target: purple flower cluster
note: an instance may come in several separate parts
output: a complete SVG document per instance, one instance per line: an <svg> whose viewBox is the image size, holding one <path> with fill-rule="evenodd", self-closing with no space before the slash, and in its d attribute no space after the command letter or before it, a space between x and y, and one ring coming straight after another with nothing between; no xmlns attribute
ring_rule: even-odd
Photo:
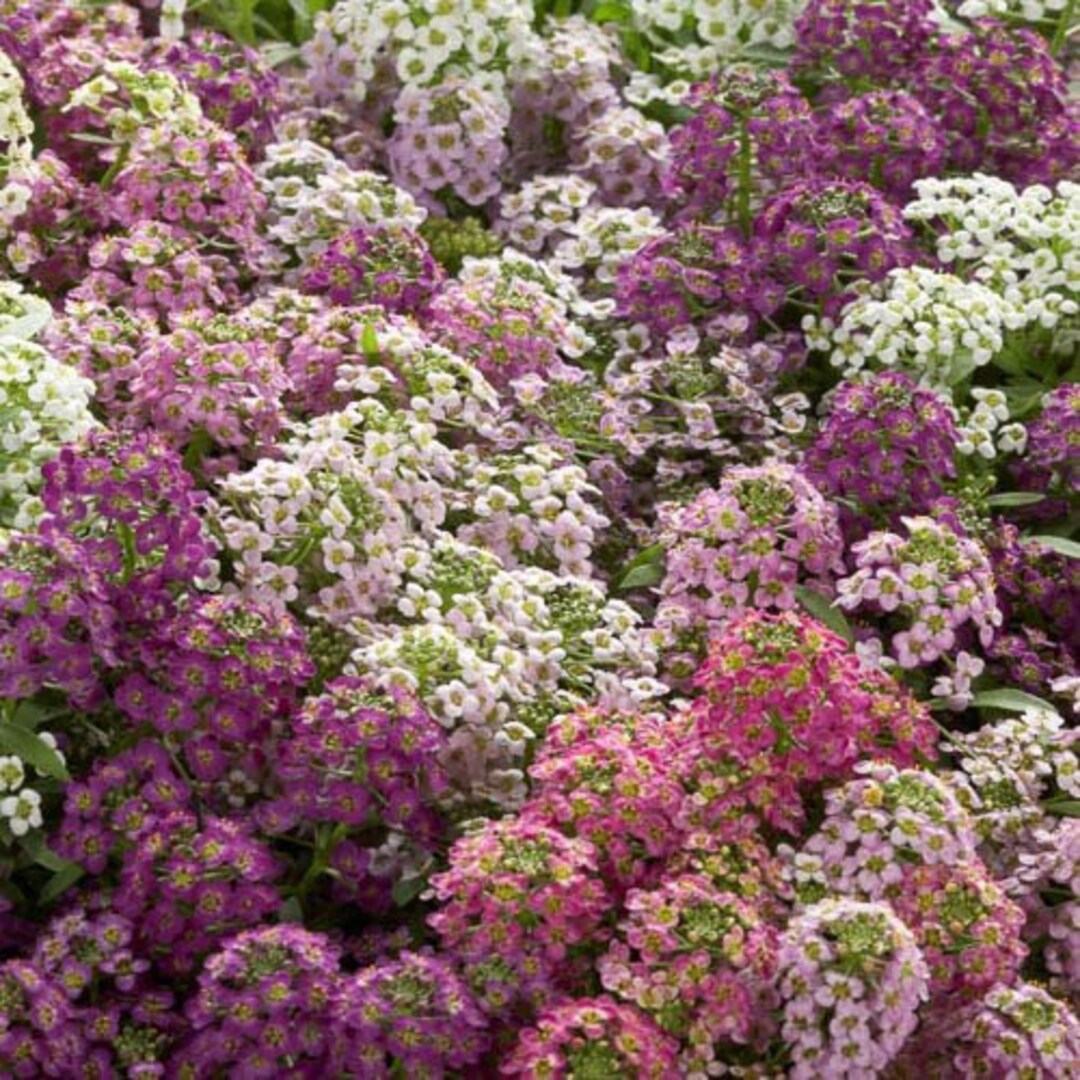
<svg viewBox="0 0 1080 1080"><path fill-rule="evenodd" d="M338 953L323 936L288 924L248 930L224 942L207 960L198 977L198 993L191 999L187 1012L193 1034L177 1051L174 1061L180 1077L213 1074L221 1070L252 1077L311 1075L332 1068L342 1030L331 1023L332 1010L338 1005Z"/></svg>
<svg viewBox="0 0 1080 1080"><path fill-rule="evenodd" d="M446 745L445 734L416 698L401 689L377 690L360 679L342 678L328 683L322 694L305 702L294 720L282 730L273 766L282 794L258 810L279 831L316 822L336 822L356 833L380 824L431 845L441 832L441 822L433 806L445 792L448 783L439 762Z"/></svg>
<svg viewBox="0 0 1080 1080"><path fill-rule="evenodd" d="M803 173L810 166L812 126L809 105L784 73L734 65L704 83L695 84L683 103L693 114L671 132L671 166L665 184L682 198L684 215L705 220L720 218L749 230L753 202L763 192Z"/></svg>
<svg viewBox="0 0 1080 1080"><path fill-rule="evenodd" d="M945 160L946 142L944 132L932 113L911 94L898 90L881 90L842 99L826 106L814 118L815 154L823 170L852 180L869 182L899 204L910 199L914 180L938 174Z"/></svg>
<svg viewBox="0 0 1080 1080"><path fill-rule="evenodd" d="M956 476L955 446L960 437L953 414L945 400L937 393L920 387L904 372L884 372L861 382L846 382L837 391L828 414L807 449L802 468L821 493L840 501L845 535L859 539L868 522L895 526L902 515L925 514L945 492L945 485Z"/></svg>
<svg viewBox="0 0 1080 1080"><path fill-rule="evenodd" d="M856 570L837 583L838 606L847 611L867 609L891 618L897 627L889 642L899 666L908 669L930 664L953 651L957 645L975 636L984 648L990 645L1002 620L995 593L993 573L987 554L979 543L958 533L947 524L930 517L903 518L904 534L878 530L852 546Z"/></svg>
<svg viewBox="0 0 1080 1080"><path fill-rule="evenodd" d="M378 1078L402 1075L433 1078L444 1075L446 1069L462 1070L475 1065L489 1046L488 1020L470 989L447 960L431 955L403 951L398 957L364 968L348 980L336 1018L344 1045L344 1063L349 1075Z"/></svg>
<svg viewBox="0 0 1080 1080"><path fill-rule="evenodd" d="M786 465L729 468L717 489L704 491L688 505L660 508L661 540L668 554L655 624L672 636L672 643L713 631L750 608L788 611L796 605L796 586L809 582L828 594L837 575L843 572L841 539L834 506L828 503L797 468Z"/></svg>
<svg viewBox="0 0 1080 1080"><path fill-rule="evenodd" d="M856 281L878 281L894 269L913 262L912 233L899 210L866 182L816 179L794 184L767 201L753 223L752 234L763 250L766 270L789 296L828 314L838 312L852 298L851 287Z"/></svg>
<svg viewBox="0 0 1080 1080"><path fill-rule="evenodd" d="M146 725L161 734L182 740L183 757L195 776L206 784L224 780L232 767L255 771L267 749L265 744L275 722L288 716L297 703L298 692L314 670L306 652L303 631L289 614L254 603L236 594L191 598L138 643L129 671L116 688L115 703L132 725Z"/></svg>
<svg viewBox="0 0 1080 1080"><path fill-rule="evenodd" d="M444 276L421 237L405 227L386 225L372 228L357 227L339 235L324 252L310 260L310 267L303 277L303 287L310 293L327 296L332 303L344 305L379 304L391 312L422 313Z"/></svg>
<svg viewBox="0 0 1080 1080"><path fill-rule="evenodd" d="M274 883L280 868L271 850L238 821L177 811L150 823L137 833L112 898L113 909L138 927L137 949L154 960L158 970L166 976L184 977L195 972L202 960L232 934L261 922L281 905Z"/></svg>
<svg viewBox="0 0 1080 1080"><path fill-rule="evenodd" d="M905 79L932 39L934 31L932 0L810 0L794 25L797 44L793 65L795 71L821 80L838 77L854 81L862 80L885 85Z"/></svg>

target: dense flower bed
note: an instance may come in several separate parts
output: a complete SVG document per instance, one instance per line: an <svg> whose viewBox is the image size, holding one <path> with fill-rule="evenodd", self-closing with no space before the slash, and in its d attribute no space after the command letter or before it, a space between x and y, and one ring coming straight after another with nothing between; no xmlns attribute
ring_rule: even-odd
<svg viewBox="0 0 1080 1080"><path fill-rule="evenodd" d="M613 1078L1066 1078L1080 1060L1080 543L1080 129L1076 5L1066 0L184 0L0 0L0 1075L71 1078L442 1077Z"/></svg>

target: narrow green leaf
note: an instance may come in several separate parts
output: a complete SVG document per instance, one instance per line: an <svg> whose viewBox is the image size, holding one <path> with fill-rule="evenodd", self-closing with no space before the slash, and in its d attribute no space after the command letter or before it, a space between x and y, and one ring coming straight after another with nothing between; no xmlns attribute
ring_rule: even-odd
<svg viewBox="0 0 1080 1080"><path fill-rule="evenodd" d="M1021 507L1035 504L1044 500L1045 495L1034 492L1006 492L990 496L987 500L989 506L998 508Z"/></svg>
<svg viewBox="0 0 1080 1080"><path fill-rule="evenodd" d="M18 703L10 721L16 726L31 731L48 721L60 718L67 714L67 710L48 706L45 704L28 698Z"/></svg>
<svg viewBox="0 0 1080 1080"><path fill-rule="evenodd" d="M85 872L82 867L73 862L67 862L64 867L54 874L41 890L39 898L42 903L50 903L57 899L73 885L84 876Z"/></svg>
<svg viewBox="0 0 1080 1080"><path fill-rule="evenodd" d="M428 884L424 877L402 879L396 882L392 890L392 897L397 907L406 907L422 893Z"/></svg>
<svg viewBox="0 0 1080 1080"><path fill-rule="evenodd" d="M278 920L282 923L287 923L302 924L304 920L302 905L298 896L292 896L283 902L278 911Z"/></svg>
<svg viewBox="0 0 1080 1080"><path fill-rule="evenodd" d="M1066 538L1050 535L1037 535L1029 538L1060 554L1072 559L1080 559L1080 543Z"/></svg>
<svg viewBox="0 0 1080 1080"><path fill-rule="evenodd" d="M980 693L975 695L971 703L973 707L980 709L989 708L1020 712L1030 709L1036 709L1055 712L1054 706L1038 697L1016 689L1004 688Z"/></svg>
<svg viewBox="0 0 1080 1080"><path fill-rule="evenodd" d="M1043 803L1044 809L1051 814L1057 816L1080 817L1080 800L1051 800Z"/></svg>
<svg viewBox="0 0 1080 1080"><path fill-rule="evenodd" d="M662 545L656 544L643 550L630 561L624 574L615 585L615 591L628 591L632 589L649 587L657 584L664 578L664 550Z"/></svg>
<svg viewBox="0 0 1080 1080"><path fill-rule="evenodd" d="M43 774L61 780L69 780L69 775L65 766L59 755L34 732L12 724L0 725L0 748L14 754Z"/></svg>
<svg viewBox="0 0 1080 1080"><path fill-rule="evenodd" d="M380 350L377 332L373 324L369 322L364 327L361 337L361 346L365 356L371 359L377 358L380 354Z"/></svg>
<svg viewBox="0 0 1080 1080"><path fill-rule="evenodd" d="M843 613L832 605L828 599L814 590L804 586L797 586L795 592L800 605L813 617L835 633L842 637L850 644L854 642L854 634L851 627Z"/></svg>
<svg viewBox="0 0 1080 1080"><path fill-rule="evenodd" d="M597 24L611 23L626 24L632 20L632 13L628 6L615 0L601 3L591 12L589 17L591 21Z"/></svg>

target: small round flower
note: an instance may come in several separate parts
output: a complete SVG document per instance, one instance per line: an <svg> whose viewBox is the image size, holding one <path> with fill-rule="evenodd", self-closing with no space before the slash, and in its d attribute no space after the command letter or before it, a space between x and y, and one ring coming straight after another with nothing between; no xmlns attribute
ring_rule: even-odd
<svg viewBox="0 0 1080 1080"><path fill-rule="evenodd" d="M862 903L846 899L827 899L804 910L794 917L782 937L779 954L779 989L782 1000L782 1034L793 1060L789 1075L798 1080L811 1080L818 1077L857 1077L881 1074L899 1053L917 1025L919 1008L928 995L929 973L912 934L886 904Z"/></svg>
<svg viewBox="0 0 1080 1080"><path fill-rule="evenodd" d="M858 539L872 523L896 525L902 515L924 513L946 492L942 484L956 476L955 446L960 438L952 408L937 392L919 387L911 377L901 372L884 372L863 380L844 382L832 400L829 411L806 452L802 467L808 477L822 493L839 501L841 522L848 537Z"/></svg>
<svg viewBox="0 0 1080 1080"><path fill-rule="evenodd" d="M595 846L600 873L615 892L651 881L680 845L681 833L673 824L683 792L669 770L670 740L652 746L630 741L625 730L613 724L611 730L600 730L590 737L579 737L569 747L551 739L543 746L530 770L532 795L524 811L550 823L568 835L587 839ZM568 730L565 724L559 729L564 738Z"/></svg>
<svg viewBox="0 0 1080 1080"><path fill-rule="evenodd" d="M871 184L899 203L907 202L915 180L939 174L945 159L946 135L934 115L909 93L897 90L883 90L849 97L828 105L814 117L816 159L823 171Z"/></svg>
<svg viewBox="0 0 1080 1080"><path fill-rule="evenodd" d="M535 1025L522 1029L515 1046L500 1069L502 1075L520 1077L524 1080L542 1080L547 1077L564 1077L568 1080L586 1080L592 1076L624 1080L661 1080L678 1075L676 1064L679 1044L659 1028L643 1013L632 1006L619 1004L608 996L598 998L566 999L554 1003L540 1014Z"/></svg>
<svg viewBox="0 0 1080 1080"><path fill-rule="evenodd" d="M146 739L111 758L99 758L84 779L70 783L66 789L64 811L55 842L57 853L81 865L90 875L100 875L108 869L110 855L124 857L139 833L153 821L167 816L174 811L191 809L191 794L188 784L181 778L168 752L160 742Z"/></svg>
<svg viewBox="0 0 1080 1080"><path fill-rule="evenodd" d="M836 314L853 296L852 286L857 282L878 281L897 268L914 262L913 236L900 211L867 183L824 178L796 182L768 200L754 219L751 232L767 272L791 297L809 304L827 315Z"/></svg>
<svg viewBox="0 0 1080 1080"><path fill-rule="evenodd" d="M819 827L791 860L796 895L804 902L814 902L831 892L864 900L882 901L896 897L906 868L924 866L949 868L959 863L977 864L975 824L948 783L931 772L913 769L899 769L880 760L855 766L858 777L826 793L824 817Z"/></svg>
<svg viewBox="0 0 1080 1080"><path fill-rule="evenodd" d="M700 694L690 709L693 722L683 752L691 792L683 808L683 819L697 828L721 829L738 838L741 820L750 814L773 829L798 834L804 825L804 798L827 781L847 780L861 759L880 758L905 766L932 752L937 735L927 713L884 672L864 665L843 640L803 614L787 612L776 615L750 611L732 623L715 639L709 656L696 673L694 683Z"/></svg>
<svg viewBox="0 0 1080 1080"><path fill-rule="evenodd" d="M197 27L183 40L161 38L151 41L149 51L156 65L172 72L199 99L204 115L236 137L252 157L257 157L272 139L275 122L283 111L284 89L280 76L264 60L259 52L212 30Z"/></svg>
<svg viewBox="0 0 1080 1080"><path fill-rule="evenodd" d="M907 866L891 900L894 911L914 933L930 973L931 1009L940 1012L959 1009L982 996L996 984L1012 984L1028 952L1020 937L1026 916L993 880L981 863L963 863L955 865Z"/></svg>
<svg viewBox="0 0 1080 1080"><path fill-rule="evenodd" d="M828 592L842 567L842 543L836 511L797 468L782 463L727 469L717 490L705 490L686 506L664 506L659 509L661 542L668 553L655 625L669 629L673 637L712 633L748 609L789 610L796 606L795 586L809 582Z"/></svg>
<svg viewBox="0 0 1080 1080"><path fill-rule="evenodd" d="M500 169L508 153L505 138L511 115L503 96L458 77L451 77L436 86L405 88L396 99L394 110L394 128L386 147L391 178L422 204L432 209L440 206L439 199L450 194L471 206L482 206L501 190Z"/></svg>
<svg viewBox="0 0 1080 1080"><path fill-rule="evenodd" d="M334 822L356 831L381 825L407 834L423 844L433 845L443 828L434 807L448 785L438 759L445 749L445 733L412 694L400 688L377 690L362 679L342 678L328 683L320 695L306 700L294 719L282 728L272 764L282 793L258 811L272 814L279 831L289 823Z"/></svg>
<svg viewBox="0 0 1080 1080"><path fill-rule="evenodd" d="M579 945L597 946L604 940L601 924L611 902L598 877L593 846L583 839L571 839L536 818L520 817L486 822L478 832L458 840L450 851L448 870L431 878L433 893L441 906L429 919L446 952L460 964L466 980L475 991L486 1011L496 1015L505 1013L521 1000L539 1002L549 997L570 949Z"/></svg>
<svg viewBox="0 0 1080 1080"><path fill-rule="evenodd" d="M254 928L281 905L274 883L281 869L273 853L237 821L176 811L150 823L137 834L112 897L113 910L135 923L138 950L153 959L156 966L167 977L182 977L193 973L207 955L216 950L223 939L243 930Z"/></svg>
<svg viewBox="0 0 1080 1080"><path fill-rule="evenodd" d="M127 673L115 692L117 705L132 724L148 726L182 744L183 757L196 777L207 784L222 781L231 768L265 752L264 742L273 724L288 715L296 704L299 691L313 671L301 629L291 615L237 594L188 597L172 617L154 627L134 647Z"/></svg>
<svg viewBox="0 0 1080 1080"><path fill-rule="evenodd" d="M809 0L795 24L796 52L792 62L796 72L823 80L834 79L849 80L857 85L869 81L880 85L907 80L912 64L921 58L930 43L935 29L932 0Z"/></svg>
<svg viewBox="0 0 1080 1080"><path fill-rule="evenodd" d="M246 1076L306 1076L331 1069L341 1036L330 1018L341 990L337 951L323 935L287 924L247 930L221 944L218 950L207 958L198 979L198 990L186 1008L193 1035L175 1052L176 1076L187 1078L223 1070Z"/></svg>
<svg viewBox="0 0 1080 1080"><path fill-rule="evenodd" d="M444 275L430 253L424 240L405 226L380 225L371 227L358 226L340 234L325 251L310 259L301 283L307 292L327 296L332 303L343 305L379 304L388 311L406 314L422 314Z"/></svg>
<svg viewBox="0 0 1080 1080"><path fill-rule="evenodd" d="M889 639L892 654L903 669L925 666L953 653L967 638L976 637L984 648L990 645L1003 620L997 603L993 573L987 553L978 542L958 533L944 523L931 517L902 518L905 534L883 531L874 532L851 548L857 570L837 583L838 606L848 611L865 610L890 618L896 628Z"/></svg>
<svg viewBox="0 0 1080 1080"><path fill-rule="evenodd" d="M400 1075L420 1078L444 1076L446 1070L465 1070L476 1065L489 1046L488 1020L468 986L447 960L436 955L406 951L362 969L344 981L333 1023L340 1036L338 1063L348 1074L375 1079Z"/></svg>
<svg viewBox="0 0 1080 1080"><path fill-rule="evenodd" d="M42 465L55 456L63 444L77 440L96 426L90 407L95 385L72 367L60 362L38 344L3 335L0 339L0 400L3 404L0 414L0 526L27 528L35 523L40 507L34 498L40 485Z"/></svg>
<svg viewBox="0 0 1080 1080"><path fill-rule="evenodd" d="M638 1006L670 1034L692 1043L755 1042L762 1026L761 1015L773 1004L770 989L775 970L778 933L747 900L717 888L704 874L669 874L655 889L632 889L627 896L616 936L597 966L605 990Z"/></svg>
<svg viewBox="0 0 1080 1080"><path fill-rule="evenodd" d="M946 392L977 369L986 365L1005 348L1008 331L1023 328L1027 319L1020 308L1000 293L976 281L964 281L954 275L918 265L893 269L883 281L859 287L836 320L808 315L803 322L808 348L829 353L830 363L849 377L864 369L898 368L907 371L923 385Z"/></svg>
<svg viewBox="0 0 1080 1080"><path fill-rule="evenodd" d="M118 616L100 571L78 543L60 534L11 534L0 540L0 696L18 699L31 697L44 687L54 687L65 693L73 706L91 709L103 700L105 670L119 664Z"/></svg>
<svg viewBox="0 0 1080 1080"><path fill-rule="evenodd" d="M615 294L620 317L642 325L663 339L679 328L703 324L719 313L747 310L758 316L769 316L783 300L783 288L767 276L761 259L734 230L692 223L681 226L646 244L618 268Z"/></svg>
<svg viewBox="0 0 1080 1080"><path fill-rule="evenodd" d="M1027 28L1012 28L993 18L975 20L962 34L939 34L932 47L919 58L910 76L911 91L938 118L948 135L948 170L965 173L981 171L1023 184L1050 183L1072 176L1078 159L1076 117L1070 106L1069 82L1042 35Z"/></svg>
<svg viewBox="0 0 1080 1080"><path fill-rule="evenodd" d="M959 1074L965 1078L990 1075L1048 1077L1068 1074L1080 1057L1080 1023L1068 1006L1035 985L1021 982L1013 986L998 986L988 993L961 1036L961 1046L957 1047L954 1060Z"/></svg>
<svg viewBox="0 0 1080 1080"><path fill-rule="evenodd" d="M749 213L765 192L806 171L810 163L812 125L809 105L783 72L758 69L750 65L734 64L691 88L683 103L692 115L671 131L671 165L664 184L685 201L683 215L712 219L746 230L750 227Z"/></svg>
<svg viewBox="0 0 1080 1080"><path fill-rule="evenodd" d="M205 495L197 491L181 460L157 435L94 431L79 444L65 446L57 457L44 467L42 532L73 538L104 581L112 604L126 623L152 622L171 613L176 596L190 588L192 580L212 578L216 546L205 530L202 517Z"/></svg>
<svg viewBox="0 0 1080 1080"><path fill-rule="evenodd" d="M572 169L598 187L602 201L609 206L633 207L657 201L670 156L669 140L663 126L632 106L610 107L576 131L570 149Z"/></svg>
<svg viewBox="0 0 1080 1080"><path fill-rule="evenodd" d="M9 960L0 964L0 1070L10 1077L58 1077L78 1075L86 1049L74 1023L74 1012L58 982L34 964L20 960Z"/></svg>

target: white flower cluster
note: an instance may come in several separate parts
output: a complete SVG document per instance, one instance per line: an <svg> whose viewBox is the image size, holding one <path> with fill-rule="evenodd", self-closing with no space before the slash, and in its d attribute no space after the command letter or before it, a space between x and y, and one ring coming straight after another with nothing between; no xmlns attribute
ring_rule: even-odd
<svg viewBox="0 0 1080 1080"><path fill-rule="evenodd" d="M634 28L652 45L651 58L678 78L666 84L654 74L636 73L627 89L627 99L640 106L658 100L678 104L689 88L690 82L705 80L726 62L747 48L766 46L777 49L788 49L795 43L794 24L806 0L630 0ZM685 41L687 29L693 34L693 41Z"/></svg>
<svg viewBox="0 0 1080 1080"><path fill-rule="evenodd" d="M445 427L462 428L484 435L494 434L500 408L499 395L478 370L455 353L435 343L410 318L381 319L374 335L372 356L363 364L342 364L337 371L336 392L358 396L374 396L387 389L392 401L402 382L409 397L408 409L420 421ZM353 309L339 309L342 316L355 322L361 316ZM379 365L392 365L393 370Z"/></svg>
<svg viewBox="0 0 1080 1080"><path fill-rule="evenodd" d="M27 111L23 97L24 85L20 74L6 53L0 50L0 179L0 236L6 235L15 219L26 210L31 196L34 167L31 139L33 131L33 123Z"/></svg>
<svg viewBox="0 0 1080 1080"><path fill-rule="evenodd" d="M331 9L317 15L314 36L303 48L316 96L328 101L341 97L362 104L386 83L420 87L434 85L453 75L500 93L505 85L505 71L523 62L537 47L530 5L522 0L460 0L340 0Z"/></svg>
<svg viewBox="0 0 1080 1080"><path fill-rule="evenodd" d="M552 264L565 272L583 272L588 285L611 290L616 281L618 267L648 243L665 232L661 217L648 206L633 208L601 206L587 206L567 228L568 236L554 248Z"/></svg>
<svg viewBox="0 0 1080 1080"><path fill-rule="evenodd" d="M330 151L306 139L271 144L256 172L261 190L268 198L268 233L288 257L301 262L325 251L334 238L351 227L389 222L417 229L428 214L409 194L375 172L352 169Z"/></svg>
<svg viewBox="0 0 1080 1080"><path fill-rule="evenodd" d="M1007 181L980 174L971 177L921 180L915 184L919 196L904 209L906 219L926 225L936 236L937 257L953 272L997 291L1022 317L1025 326L1047 330L1071 328L1076 333L1080 302L1080 184L1063 181L1053 189L1037 184L1019 191Z"/></svg>
<svg viewBox="0 0 1080 1080"><path fill-rule="evenodd" d="M612 75L624 66L613 24L599 26L579 14L563 18L550 18L544 26L543 48L533 53L522 67L512 72L512 97L514 116L511 138L515 146L514 162L527 173L538 171L529 165L543 150L545 122L555 118L564 126L565 134L571 138L582 124L619 103L619 96Z"/></svg>
<svg viewBox="0 0 1080 1080"><path fill-rule="evenodd" d="M507 807L520 803L525 791L521 766L527 743L555 716L598 697L627 706L652 698L667 689L653 678L658 657L639 626L640 618L627 604L607 598L600 584L531 567L506 569L494 555L443 534L429 541L418 538L395 551L395 572L405 583L394 610L385 621L355 620L349 628L358 641L348 672L365 675L383 685L405 685L418 693L435 717L451 731L448 765L461 793L474 799L489 799Z"/></svg>
<svg viewBox="0 0 1080 1080"><path fill-rule="evenodd" d="M840 313L839 322L808 315L802 322L808 348L829 353L831 363L849 377L864 369L899 368L908 371L924 385L945 392L991 360L1004 348L1006 332L1023 327L1026 318L1016 307L991 287L921 266L894 269L884 280L869 286Z"/></svg>
<svg viewBox="0 0 1080 1080"><path fill-rule="evenodd" d="M550 315L566 321L569 314L582 318L604 318L610 311L609 305L586 298L582 293L579 282L561 269L554 261L542 261L508 246L496 257L466 257L456 279L463 283L486 281L495 284L509 285L518 280L531 282L539 286L556 304ZM572 351L563 350L567 355L578 356L592 347L593 342L579 325L572 324L567 331L573 340Z"/></svg>
<svg viewBox="0 0 1080 1080"><path fill-rule="evenodd" d="M43 826L42 795L34 788L26 786L27 766L19 756L3 754L0 758L0 823L13 838L25 837L33 829L39 829ZM58 751L55 737L48 732L38 732L37 737L63 761L63 755Z"/></svg>
<svg viewBox="0 0 1080 1080"><path fill-rule="evenodd" d="M460 540L494 552L508 569L523 564L540 565L564 574L586 578L592 575L591 556L598 532L610 523L595 507L601 492L588 482L586 470L577 464L566 464L562 453L541 442L525 446L518 452L490 457L474 448L462 457L462 493L453 508L467 513L473 520L455 530Z"/></svg>
<svg viewBox="0 0 1080 1080"><path fill-rule="evenodd" d="M670 145L666 131L660 123L645 116L638 108L627 106L609 109L581 128L576 135L571 148L571 159L575 169L598 186L605 204L621 206L638 206L656 197L670 157Z"/></svg>
<svg viewBox="0 0 1080 1080"><path fill-rule="evenodd" d="M976 732L955 736L952 741L961 771L953 778L963 800L973 815L979 834L984 841L1007 846L1017 833L1047 821L1041 802L1054 787L1069 797L1080 798L1080 760L1076 754L1080 744L1080 734L1068 728L1062 717L1050 709L1034 707L983 727Z"/></svg>
<svg viewBox="0 0 1080 1080"><path fill-rule="evenodd" d="M957 11L958 16L969 19L976 19L988 16L1004 17L1032 22L1044 22L1051 19L1057 19L1070 5L1070 0L963 0Z"/></svg>
<svg viewBox="0 0 1080 1080"><path fill-rule="evenodd" d="M86 108L103 114L112 138L117 144L129 146L148 129L166 125L174 134L188 125L204 121L199 99L173 75L158 69L145 70L129 62L106 62L101 73L78 87L72 92L64 109Z"/></svg>
<svg viewBox="0 0 1080 1080"><path fill-rule="evenodd" d="M284 461L261 460L250 471L229 475L219 486L215 519L226 546L237 559L236 573L245 591L267 602L308 604L310 615L341 627L355 617L370 617L391 601L401 581L395 570L396 553L412 533L436 529L447 516L447 496L444 485L456 478L455 452L438 441L436 426L368 397L298 428L294 437L283 445Z"/></svg>
<svg viewBox="0 0 1080 1080"><path fill-rule="evenodd" d="M97 424L88 408L94 392L94 383L59 361L43 348L32 342L0 336L0 525L29 528L40 515L40 502L31 496L40 484L42 465L56 455L62 444L76 440Z"/></svg>
<svg viewBox="0 0 1080 1080"><path fill-rule="evenodd" d="M0 338L30 340L52 320L52 307L46 300L23 291L22 285L13 281L0 281Z"/></svg>
<svg viewBox="0 0 1080 1080"><path fill-rule="evenodd" d="M494 230L510 243L533 254L549 250L570 235L578 218L588 205L597 189L595 184L574 175L542 175L529 180L517 190L503 195L499 204L499 216Z"/></svg>
<svg viewBox="0 0 1080 1080"><path fill-rule="evenodd" d="M1001 390L974 387L969 394L977 402L973 408L958 410L960 440L956 445L957 451L968 456L977 455L987 460L994 460L999 452L1022 454L1027 443L1027 429L1019 422L1007 423L1010 414L1006 396Z"/></svg>

